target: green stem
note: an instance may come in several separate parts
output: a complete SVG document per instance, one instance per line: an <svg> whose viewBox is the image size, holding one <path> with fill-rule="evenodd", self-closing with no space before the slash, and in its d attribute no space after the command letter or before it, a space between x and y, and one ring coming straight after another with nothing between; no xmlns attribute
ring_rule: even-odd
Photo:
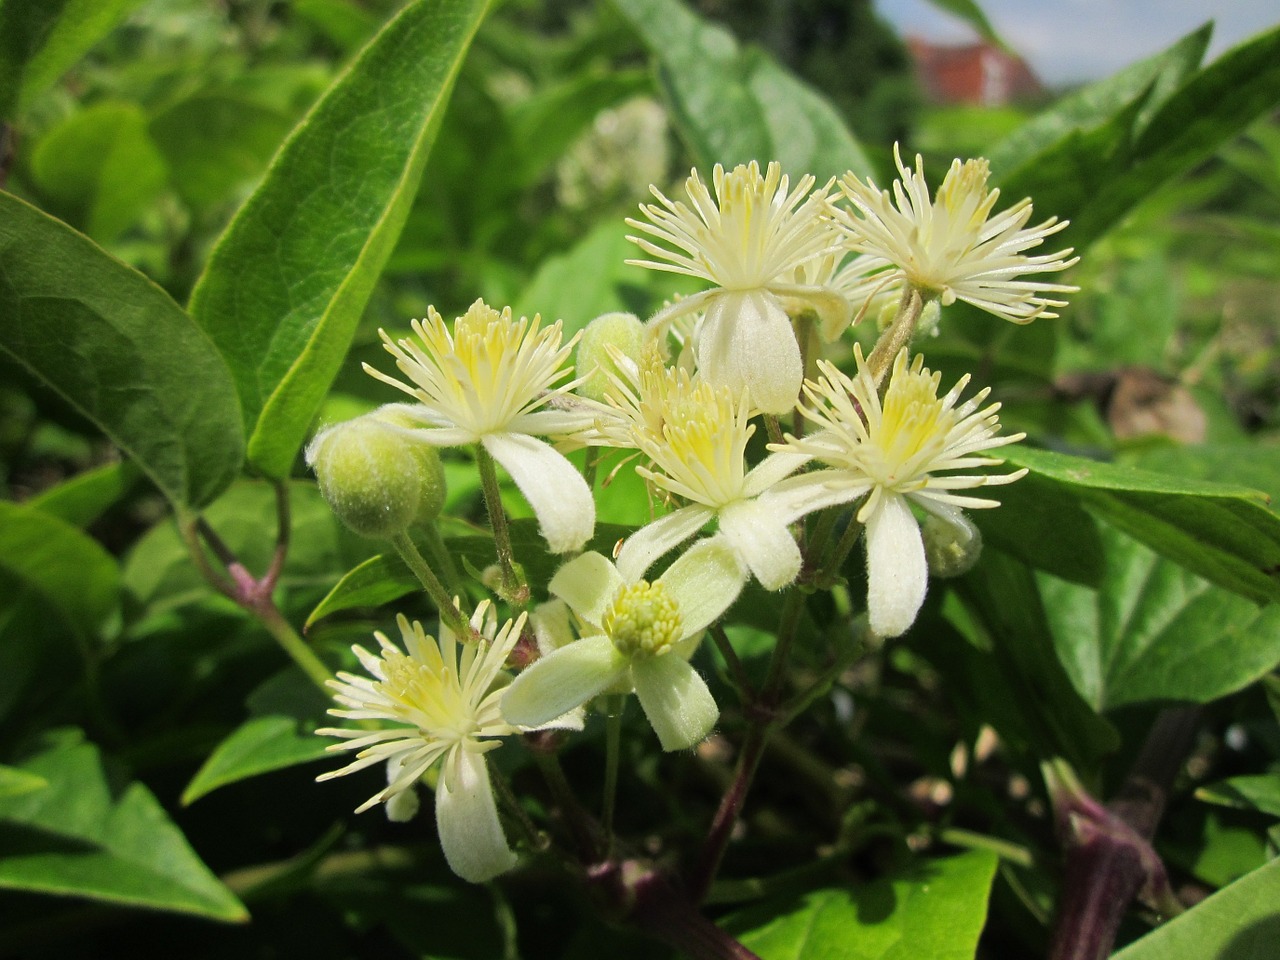
<svg viewBox="0 0 1280 960"><path fill-rule="evenodd" d="M529 588L516 570L509 526L503 505L494 460L481 443L475 446L477 466L480 474L485 502L495 543L495 548L501 573L502 596L510 602L521 605L529 600Z"/></svg>
<svg viewBox="0 0 1280 960"><path fill-rule="evenodd" d="M625 696L609 696L607 700L606 735L606 762L602 809L602 826L607 847L606 856L610 856L613 844L613 829L620 758L622 720L626 702Z"/></svg>
<svg viewBox="0 0 1280 960"><path fill-rule="evenodd" d="M419 581L437 608L441 619L460 638L464 639L471 637L471 630L469 622L459 609L454 605L453 598L424 559L411 539L403 532L392 537L391 542L397 552Z"/></svg>
<svg viewBox="0 0 1280 960"><path fill-rule="evenodd" d="M288 622L269 596L264 601L250 608L271 635L294 661L321 690L328 693L327 682L332 676L331 672Z"/></svg>
<svg viewBox="0 0 1280 960"><path fill-rule="evenodd" d="M889 372L897 355L903 347L909 344L923 309L923 300L919 291L915 287L909 286L904 289L894 321L882 335L867 360L867 365L872 373L876 387L880 386Z"/></svg>
<svg viewBox="0 0 1280 960"><path fill-rule="evenodd" d="M451 596L463 594L463 580L441 535L437 523L433 522L421 525L422 535L435 566L441 571L441 581Z"/></svg>

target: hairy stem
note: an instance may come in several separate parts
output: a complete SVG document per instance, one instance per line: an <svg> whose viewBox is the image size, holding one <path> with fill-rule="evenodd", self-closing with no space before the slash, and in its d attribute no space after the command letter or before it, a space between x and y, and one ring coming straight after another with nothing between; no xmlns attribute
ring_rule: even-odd
<svg viewBox="0 0 1280 960"><path fill-rule="evenodd" d="M476 444L475 449L477 466L481 477L483 493L494 539L501 579L501 594L510 602L522 605L529 600L529 588L516 570L509 526L503 505L494 460L482 444Z"/></svg>
<svg viewBox="0 0 1280 960"><path fill-rule="evenodd" d="M911 286L907 286L903 292L895 318L889 328L884 331L867 360L867 365L871 372L877 387L881 385L891 368L894 360L901 349L910 343L923 309L923 300L919 291Z"/></svg>
<svg viewBox="0 0 1280 960"><path fill-rule="evenodd" d="M472 631L468 620L454 604L453 599L406 533L401 533L394 536L391 540L392 545L419 581L439 612L441 621L449 626L459 638L466 639L471 637Z"/></svg>

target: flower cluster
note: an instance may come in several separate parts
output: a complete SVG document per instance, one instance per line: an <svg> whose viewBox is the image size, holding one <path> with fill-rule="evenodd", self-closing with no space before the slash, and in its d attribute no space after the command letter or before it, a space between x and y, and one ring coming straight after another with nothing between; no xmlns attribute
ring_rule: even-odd
<svg viewBox="0 0 1280 960"><path fill-rule="evenodd" d="M443 586L404 534L393 541L455 628L441 624L438 642L401 617L402 649L379 634L380 655L354 648L370 679L343 672L333 684L341 718L394 724L382 730L325 729L357 758L325 779L381 763L390 781L360 809L384 802L396 818L412 812L413 787L438 763L435 817L449 864L465 879L484 880L513 865L484 755L514 733L582 724L585 706L598 697L635 695L663 750L687 750L709 735L720 715L712 690L692 662L704 633L729 610L752 578L767 592L835 582L859 532L865 542L867 623L880 637L898 636L915 622L931 575L956 575L976 561L981 537L963 511L999 505L966 491L1013 482L1026 471L991 472L1003 462L992 452L1023 437L1000 434L999 406L984 388L966 399L967 375L947 389L909 345L926 305L933 314L960 299L1016 323L1049 316L1072 287L1023 277L1066 270L1072 253L1026 254L1066 225L1051 219L1029 229L1030 200L994 214L999 191L988 189L986 161L955 162L931 199L919 157L912 171L897 158L900 179L886 192L850 173L821 187L808 175L792 184L776 163L713 169L710 187L693 171L680 201L656 189L633 226L645 268L696 277L710 288L664 306L646 324L628 313L601 316L583 332L576 371L567 363L578 337L476 301L450 328L433 308L405 340L382 336L404 380L366 368L414 401L385 408L359 429L321 433L309 453L328 496L371 535L433 521L439 500L425 481L393 496L377 497L378 457L388 444L471 448L483 472L487 457L503 467L532 508L549 552L573 554L546 583L503 594L519 614L499 628L488 599L469 617L440 604ZM589 547L596 521L592 485L561 451L586 446L592 469L615 448L644 481L659 512L616 544L613 560ZM858 317L897 304L876 351L842 345L842 336ZM485 485L498 559L515 575L512 545L491 473ZM339 478L349 473L362 485L354 504Z"/></svg>

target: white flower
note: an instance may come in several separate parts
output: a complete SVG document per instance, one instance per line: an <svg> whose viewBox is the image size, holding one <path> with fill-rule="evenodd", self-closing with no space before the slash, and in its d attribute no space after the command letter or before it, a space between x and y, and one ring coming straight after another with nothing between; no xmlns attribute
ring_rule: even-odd
<svg viewBox="0 0 1280 960"><path fill-rule="evenodd" d="M726 173L719 164L713 169L714 198L695 170L687 180L685 189L692 205L670 200L654 187L650 189L661 205L645 204L640 208L650 222L628 219L626 223L661 242L635 236L628 238L656 259L627 261L639 266L702 278L716 288L687 297L662 310L649 322L660 330L675 317L693 311L705 311L695 347L701 375L738 393L747 388L756 407L767 413L783 413L793 407L803 376L801 356L788 312L810 307L823 314L849 315L848 302L828 288L796 283L796 271L809 261L841 250L840 234L831 220L826 188L810 195L815 178L805 175L793 191L777 163L770 163L763 177L755 161Z"/></svg>
<svg viewBox="0 0 1280 960"><path fill-rule="evenodd" d="M809 458L789 452L771 455L748 472L745 460L746 444L755 431L745 391L736 397L731 389L691 378L687 372L653 363L640 372L637 392L626 391L620 379L608 397L629 427L631 442L652 464L635 468L653 486L688 502L629 536L618 554L618 567L625 579L637 579L661 556L690 538L713 519L741 560L767 589L776 590L795 580L802 564L799 549L786 525L794 519L761 505L761 495L804 463Z"/></svg>
<svg viewBox="0 0 1280 960"><path fill-rule="evenodd" d="M591 424L592 413L552 408L552 401L569 393L575 384L562 382L572 371L564 366L577 338L561 346L560 323L541 329L539 318L514 320L508 307L499 312L478 300L456 321L452 336L439 314L431 307L426 320L412 322L420 343L406 338L395 343L382 331L383 342L412 386L365 365L365 371L415 398L419 404L398 407L427 427L414 433L425 443L442 447L479 443L508 472L537 515L542 534L553 552L578 550L592 535L596 513L591 492L578 470L560 453L536 436L567 434Z"/></svg>
<svg viewBox="0 0 1280 960"><path fill-rule="evenodd" d="M1026 469L1003 475L982 474L938 475L942 472L997 465L1003 462L980 453L1023 439L1023 434L999 437L998 402L982 408L988 388L960 404L960 396L969 379L967 375L942 397L937 396L941 376L923 367L919 355L910 365L906 348L897 355L882 402L859 347L855 345L856 375L852 380L829 362L819 362L823 374L817 382L806 381L804 391L810 405L799 408L820 430L801 439L789 436L780 448L812 457L833 467L782 481L770 494L792 511L806 512L868 495L856 518L865 525L868 581L868 614L872 631L887 638L904 632L914 620L926 593L928 567L920 527L909 505L914 504L955 527L958 535L967 541L974 531L959 509L997 507L998 501L957 494L955 490L1009 483L1025 475Z"/></svg>
<svg viewBox="0 0 1280 960"><path fill-rule="evenodd" d="M1040 316L1057 317L1048 309L1066 306L1065 301L1050 299L1044 294L1076 292L1076 286L1018 279L1021 275L1063 271L1078 261L1069 247L1051 254L1028 256L1023 253L1067 226L1053 217L1035 227L1025 228L1033 209L1029 198L991 218L1000 190L987 190L988 166L985 160L954 161L931 202L923 174L923 159L917 155L914 172L905 167L895 144L895 159L901 179L894 182L892 196L849 172L840 182L840 189L855 211L839 210L839 219L847 234L849 250L871 257L862 268L884 268L877 281L890 284L906 283L918 289L925 300L939 297L944 307L959 299L1007 320L1023 324Z"/></svg>
<svg viewBox="0 0 1280 960"><path fill-rule="evenodd" d="M548 587L551 593L566 603L579 620L582 639L557 647L519 674L502 698L502 711L510 724L532 725L544 723L609 690L635 692L665 751L691 748L710 733L720 713L703 679L688 662L703 630L733 604L747 576L733 551L719 537L701 541L674 562L657 580L626 579L606 557L592 551L575 558L560 568Z"/></svg>
<svg viewBox="0 0 1280 960"><path fill-rule="evenodd" d="M436 825L446 859L455 873L472 882L482 882L513 867L516 861L500 825L484 754L500 745L500 738L520 732L500 714L499 703L507 678L503 666L525 623L524 614L497 630L487 600L478 607L470 625L484 639L462 645L442 623L439 642L425 635L421 625L398 616L404 651L381 633L374 634L381 648L377 656L358 646L352 648L370 677L343 672L328 683L342 709L330 709L332 715L353 720L391 721L397 726L373 731L336 728L319 729L318 734L344 739L329 750L358 752L353 763L316 778L324 781L378 764L395 773L388 784L358 808L357 813L386 802L392 814L400 815L397 796L411 789L434 763L442 762L436 789Z"/></svg>

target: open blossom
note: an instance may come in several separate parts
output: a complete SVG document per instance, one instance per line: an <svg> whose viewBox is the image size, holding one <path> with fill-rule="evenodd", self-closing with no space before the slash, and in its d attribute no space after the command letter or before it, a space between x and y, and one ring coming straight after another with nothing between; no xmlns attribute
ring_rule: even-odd
<svg viewBox="0 0 1280 960"><path fill-rule="evenodd" d="M568 712L605 692L635 693L664 750L686 749L707 737L720 713L703 679L688 662L703 631L735 601L747 576L733 551L718 536L695 544L654 581L625 577L606 557L594 552L584 553L565 564L552 579L548 591L568 606L578 620L581 638L572 642L552 641L549 652L520 674L502 697L502 713L511 724L539 725Z"/></svg>
<svg viewBox="0 0 1280 960"><path fill-rule="evenodd" d="M692 377L685 371L650 362L639 374L634 392L619 378L608 398L620 416L604 433L639 450L650 465L635 468L654 487L687 502L629 536L618 553L618 566L625 578L639 578L661 556L689 539L714 518L721 534L765 588L776 590L795 580L802 562L799 550L787 525L795 517L783 516L763 503L761 496L809 458L789 452L772 455L748 471L746 464L746 444L755 431L747 395Z"/></svg>
<svg viewBox="0 0 1280 960"><path fill-rule="evenodd" d="M1041 316L1057 317L1050 309L1065 306L1065 301L1050 298L1047 294L1076 292L1078 287L1049 282L1020 279L1023 275L1063 271L1078 261L1069 248L1052 253L1029 256L1024 253L1068 225L1054 217L1032 228L1025 228L1033 209L1029 198L992 217L1000 190L987 188L988 166L985 160L954 161L931 202L923 174L923 159L917 155L915 171L905 167L895 144L895 159L900 175L891 194L849 173L840 181L840 189L854 210L840 209L839 218L848 238L848 249L873 259L863 262L864 273L874 266L882 270L873 274L882 293L905 284L915 287L926 301L937 297L945 307L959 299L1007 320L1023 324Z"/></svg>
<svg viewBox="0 0 1280 960"><path fill-rule="evenodd" d="M928 565L920 527L910 507L914 504L955 528L957 539L968 543L975 533L960 508L995 508L999 502L954 491L1015 481L1027 473L1024 469L1008 474L952 474L947 472L998 465L1004 461L981 454L1021 439L1022 434L999 437L998 402L981 407L989 392L986 388L962 403L960 398L969 378L965 376L945 395L938 397L940 375L923 367L921 356L910 362L906 348L898 354L882 401L859 347L855 347L856 377L850 378L829 362L820 362L822 377L804 385L808 403L799 409L819 430L803 438L788 437L783 449L811 456L831 467L785 480L771 494L804 512L867 496L856 517L865 527L868 583L868 612L871 630L886 638L903 633L913 622L926 594Z"/></svg>
<svg viewBox="0 0 1280 960"><path fill-rule="evenodd" d="M343 672L328 683L342 709L330 709L332 715L353 720L388 721L396 726L373 731L338 728L319 729L318 734L343 738L329 750L356 751L356 759L347 766L316 778L323 781L376 765L389 767L390 782L357 809L359 813L379 803L390 804L395 817L400 795L411 790L433 763L442 763L436 789L437 829L446 859L456 874L471 882L482 882L512 867L517 860L507 843L495 805L485 753L500 745L500 738L519 732L498 710L505 683L504 664L523 627L525 615L498 628L487 601L479 605L470 625L483 639L463 645L443 623L438 642L426 635L419 623L397 617L404 647L400 648L381 633L375 633L381 651L376 655L359 646L353 648L369 677Z"/></svg>
<svg viewBox="0 0 1280 960"><path fill-rule="evenodd" d="M423 442L440 447L479 444L508 472L536 514L542 534L554 553L579 549L592 536L596 512L590 489L576 468L559 452L537 436L567 434L591 424L591 413L553 408L552 401L570 392L574 384L565 381L572 369L564 367L577 339L562 345L560 323L541 328L539 318L514 320L508 307L500 313L478 299L456 322L452 333L433 307L425 319L412 322L417 341L407 338L394 343L384 331L380 335L408 384L365 365L365 371L415 398L419 403L396 408L423 424L424 429L413 432Z"/></svg>
<svg viewBox="0 0 1280 960"><path fill-rule="evenodd" d="M627 224L648 235L629 238L654 259L627 261L652 269L693 276L714 284L716 288L679 300L658 313L650 323L661 330L677 315L703 310L696 348L699 371L711 382L728 386L736 395L746 388L757 408L768 413L784 413L793 407L803 377L802 360L788 312L811 307L824 318L834 314L848 322L849 303L835 291L824 286L797 283L797 270L810 260L836 254L841 250L841 235L831 220L826 189L811 193L815 178L805 175L792 191L777 162L769 164L763 177L755 161L727 172L718 164L713 171L714 198L695 170L685 182L690 204L669 199L655 188L650 188L660 204L641 205L648 222L628 218Z"/></svg>

